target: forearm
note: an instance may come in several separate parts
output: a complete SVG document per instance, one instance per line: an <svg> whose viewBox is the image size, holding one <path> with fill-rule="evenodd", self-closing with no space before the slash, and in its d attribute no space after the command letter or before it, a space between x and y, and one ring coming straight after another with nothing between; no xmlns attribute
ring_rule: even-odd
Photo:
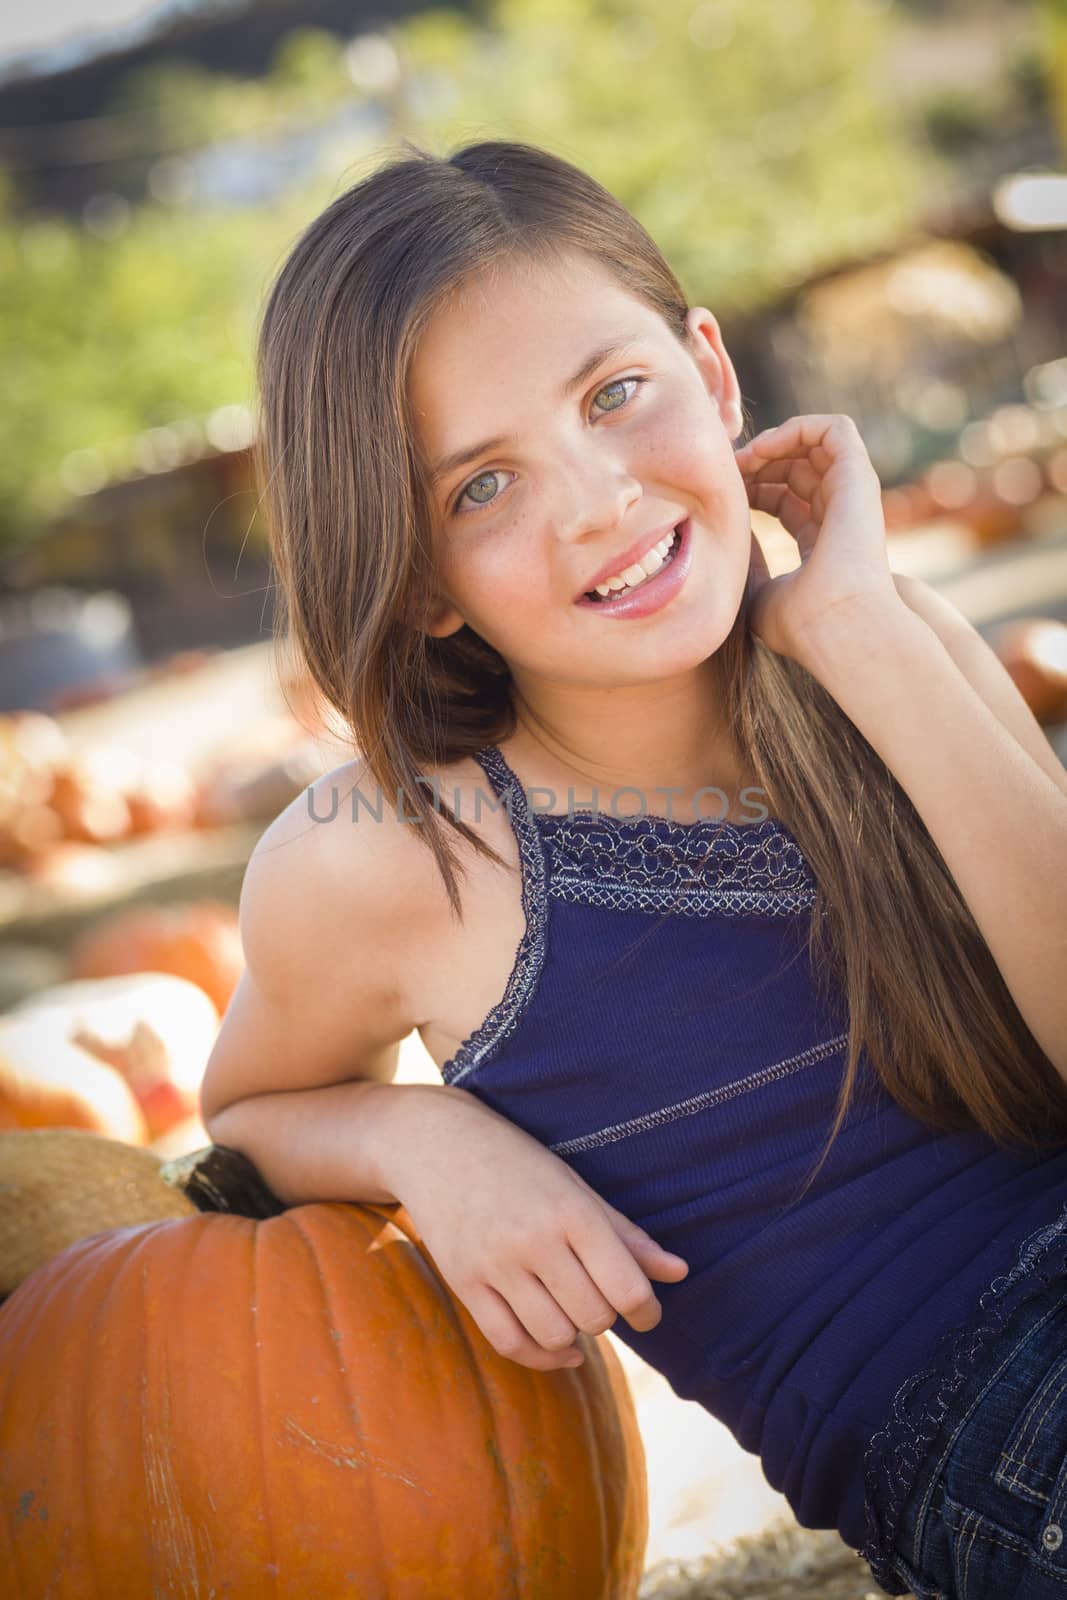
<svg viewBox="0 0 1067 1600"><path fill-rule="evenodd" d="M405 1146L424 1117L441 1117L455 1104L478 1104L462 1090L441 1084L401 1084L366 1079L304 1090L257 1095L235 1102L210 1119L208 1131L213 1142L239 1150L257 1167L267 1185L288 1205L333 1200L394 1204L400 1199L396 1192Z"/></svg>
<svg viewBox="0 0 1067 1600"><path fill-rule="evenodd" d="M1063 793L1067 794L1067 771L1013 679L992 648L959 609L940 592L918 579L894 574L897 590L905 604L929 625L971 686L998 719Z"/></svg>
<svg viewBox="0 0 1067 1600"><path fill-rule="evenodd" d="M1067 796L995 716L924 622L902 604L898 610L841 614L805 649L804 662L886 763L915 806L947 864L1029 1029L1067 1080L1067 903L1062 892L1067 873Z"/></svg>

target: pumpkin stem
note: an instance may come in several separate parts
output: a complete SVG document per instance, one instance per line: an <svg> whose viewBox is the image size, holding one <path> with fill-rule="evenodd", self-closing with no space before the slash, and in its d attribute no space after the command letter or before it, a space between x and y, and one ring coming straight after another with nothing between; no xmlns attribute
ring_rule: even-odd
<svg viewBox="0 0 1067 1600"><path fill-rule="evenodd" d="M182 1190L199 1210L210 1212L229 1212L253 1219L265 1219L280 1214L289 1208L268 1186L251 1160L241 1152L229 1147L212 1144L162 1163L159 1176L168 1184Z"/></svg>

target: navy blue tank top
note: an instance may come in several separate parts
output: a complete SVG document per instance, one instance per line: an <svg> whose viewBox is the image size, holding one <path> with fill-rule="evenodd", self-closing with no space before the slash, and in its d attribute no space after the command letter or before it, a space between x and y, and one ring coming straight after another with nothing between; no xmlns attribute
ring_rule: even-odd
<svg viewBox="0 0 1067 1600"><path fill-rule="evenodd" d="M854 1100L817 1178L799 1198L832 1128L847 1051L847 1012L841 992L813 973L806 948L817 885L790 829L774 817L748 824L535 809L497 746L489 744L476 757L492 786L479 803L506 809L518 843L525 928L502 999L441 1069L444 1082L469 1091L569 1163L604 1199L690 1263L683 1282L653 1284L664 1314L655 1330L636 1333L620 1315L611 1330L668 1379L678 1396L697 1401L727 1426L808 1528L835 1528L857 1550L883 1529L864 1514L867 1492L891 1526L939 1418L981 1347L1019 1301L1067 1264L1067 1154L1009 1150L977 1131L943 1131L913 1118L884 1090L864 1052Z"/></svg>

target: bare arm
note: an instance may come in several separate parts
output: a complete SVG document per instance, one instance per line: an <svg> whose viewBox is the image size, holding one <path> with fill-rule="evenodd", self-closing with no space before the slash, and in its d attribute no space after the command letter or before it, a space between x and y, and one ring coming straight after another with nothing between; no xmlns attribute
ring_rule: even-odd
<svg viewBox="0 0 1067 1600"><path fill-rule="evenodd" d="M462 1090L441 1084L398 1084L367 1079L340 1083L308 1090L263 1094L238 1101L213 1117L208 1132L215 1143L238 1149L254 1163L273 1192L289 1205L332 1200L398 1203L399 1172L405 1148L430 1116L438 1127L451 1102L494 1114Z"/></svg>
<svg viewBox="0 0 1067 1600"><path fill-rule="evenodd" d="M805 663L881 756L914 803L953 876L1032 1034L1067 1081L1067 897L1067 795L1055 777L999 719L925 622L908 608L857 605L837 616L809 646Z"/></svg>
<svg viewBox="0 0 1067 1600"><path fill-rule="evenodd" d="M1002 724L1063 792L1067 795L1067 771L1007 670L995 652L960 610L944 596L918 578L895 574L896 589L906 605L931 627L967 680Z"/></svg>
<svg viewBox="0 0 1067 1600"><path fill-rule="evenodd" d="M266 831L249 861L242 887L240 917L246 969L227 1010L201 1086L200 1113L211 1139L246 1153L282 1200L371 1198L391 1203L396 1196L378 1164L401 1111L459 1091L433 1085L392 1085L401 1041L418 1022L405 984L402 957L415 891L423 882L410 829L372 820L352 824L350 808L341 803L330 822L314 823L310 814L330 815L329 803L309 809L306 795L297 798ZM423 888L419 909L426 915L429 897Z"/></svg>

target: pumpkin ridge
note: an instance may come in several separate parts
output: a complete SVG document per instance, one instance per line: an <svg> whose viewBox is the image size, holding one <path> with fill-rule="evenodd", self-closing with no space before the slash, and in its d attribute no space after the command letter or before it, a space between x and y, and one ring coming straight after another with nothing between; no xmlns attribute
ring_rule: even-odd
<svg viewBox="0 0 1067 1600"><path fill-rule="evenodd" d="M139 1411L142 1423L145 1500L142 1524L145 1531L147 1569L153 1579L153 1592L185 1596L189 1588L189 1575L200 1568L198 1537L205 1538L211 1555L211 1540L202 1522L196 1522L196 1491L180 1481L181 1457L176 1474L172 1446L180 1431L181 1418L192 1409L189 1403L189 1363L182 1353L189 1348L183 1338L189 1302L181 1298L172 1313L167 1306L167 1287L174 1283L195 1282L200 1273L195 1263L211 1240L201 1216L194 1212L190 1217L174 1219L179 1226L164 1233L158 1246L142 1264L141 1281L144 1315L144 1349L159 1363L153 1372L147 1359L140 1369ZM152 1335L166 1327L168 1339Z"/></svg>
<svg viewBox="0 0 1067 1600"><path fill-rule="evenodd" d="M367 1441L360 1409L345 1357L343 1339L339 1326L345 1320L336 1318L330 1300L320 1259L305 1218L298 1215L303 1208L295 1207L285 1213L287 1222L301 1239L314 1266L316 1278L320 1286L334 1358L339 1369L340 1383L351 1428L357 1440L364 1445ZM375 1497L374 1475L366 1460L362 1460L363 1495L369 1503L371 1514L369 1520L374 1532L378 1554L372 1570L388 1571L388 1554L383 1545L382 1528Z"/></svg>
<svg viewBox="0 0 1067 1600"><path fill-rule="evenodd" d="M120 1282L132 1278L139 1262L144 1235L155 1231L161 1224L152 1222L98 1235L100 1266L75 1287L84 1297L92 1287L96 1302L80 1343L84 1393L98 1401L110 1389L107 1373L108 1342L94 1335ZM96 1475L90 1470L81 1474L83 1537L93 1569L100 1570L100 1558L107 1560L106 1546L98 1543L100 1535L107 1526L106 1507L103 1520L97 1513L102 1507L92 1504L90 1485ZM79 1459L85 1461L90 1448L85 1409L74 1407L80 1421L76 1447ZM144 1531L150 1526L140 1505L129 1520L136 1527ZM113 1270L101 1291L98 1273L110 1264ZM147 1324L144 1300L142 1296L140 1336L144 1336ZM57 1344L62 1350L62 1335L57 1321ZM146 1551L151 1561L150 1543ZM57 1260L62 1262L65 1251ZM69 1427L69 1412L65 1421Z"/></svg>
<svg viewBox="0 0 1067 1600"><path fill-rule="evenodd" d="M595 1485L597 1518L596 1531L598 1550L597 1569L610 1571L612 1564L612 1554L608 1547L604 1485L599 1483ZM591 1410L587 1393L580 1387L578 1398L582 1411L584 1430L588 1443L586 1448L596 1449L599 1445L599 1440L596 1436L596 1430L592 1423ZM587 1536L592 1542L593 1528L587 1525Z"/></svg>
<svg viewBox="0 0 1067 1600"><path fill-rule="evenodd" d="M510 1478L501 1461L495 1442L498 1430L497 1411L491 1387L491 1374L483 1368L478 1352L471 1341L458 1308L460 1303L441 1291L443 1282L425 1259L428 1253L404 1212L404 1222L395 1224L411 1243L425 1282L435 1298L436 1308L442 1311L454 1328L474 1377L476 1390L482 1405L482 1426L491 1445L489 1456L493 1465L495 1482L499 1485L504 1514L495 1522L494 1545L513 1584L517 1578L520 1558L515 1542L516 1510ZM500 1596L500 1600L518 1600L518 1591L513 1588Z"/></svg>
<svg viewBox="0 0 1067 1600"><path fill-rule="evenodd" d="M268 1238L262 1230L264 1224L254 1223L251 1242L251 1295L252 1323L250 1331L252 1340L253 1359L251 1364L255 1375L255 1413L258 1419L256 1437L260 1460L261 1479L266 1488L262 1500L266 1532L266 1542L270 1558L266 1566L273 1580L273 1592L277 1600L280 1592L280 1562L272 1509L273 1476L269 1469L269 1453L265 1447L263 1433L268 1420L263 1400L262 1364L259 1311L260 1259L262 1252L269 1247Z"/></svg>

